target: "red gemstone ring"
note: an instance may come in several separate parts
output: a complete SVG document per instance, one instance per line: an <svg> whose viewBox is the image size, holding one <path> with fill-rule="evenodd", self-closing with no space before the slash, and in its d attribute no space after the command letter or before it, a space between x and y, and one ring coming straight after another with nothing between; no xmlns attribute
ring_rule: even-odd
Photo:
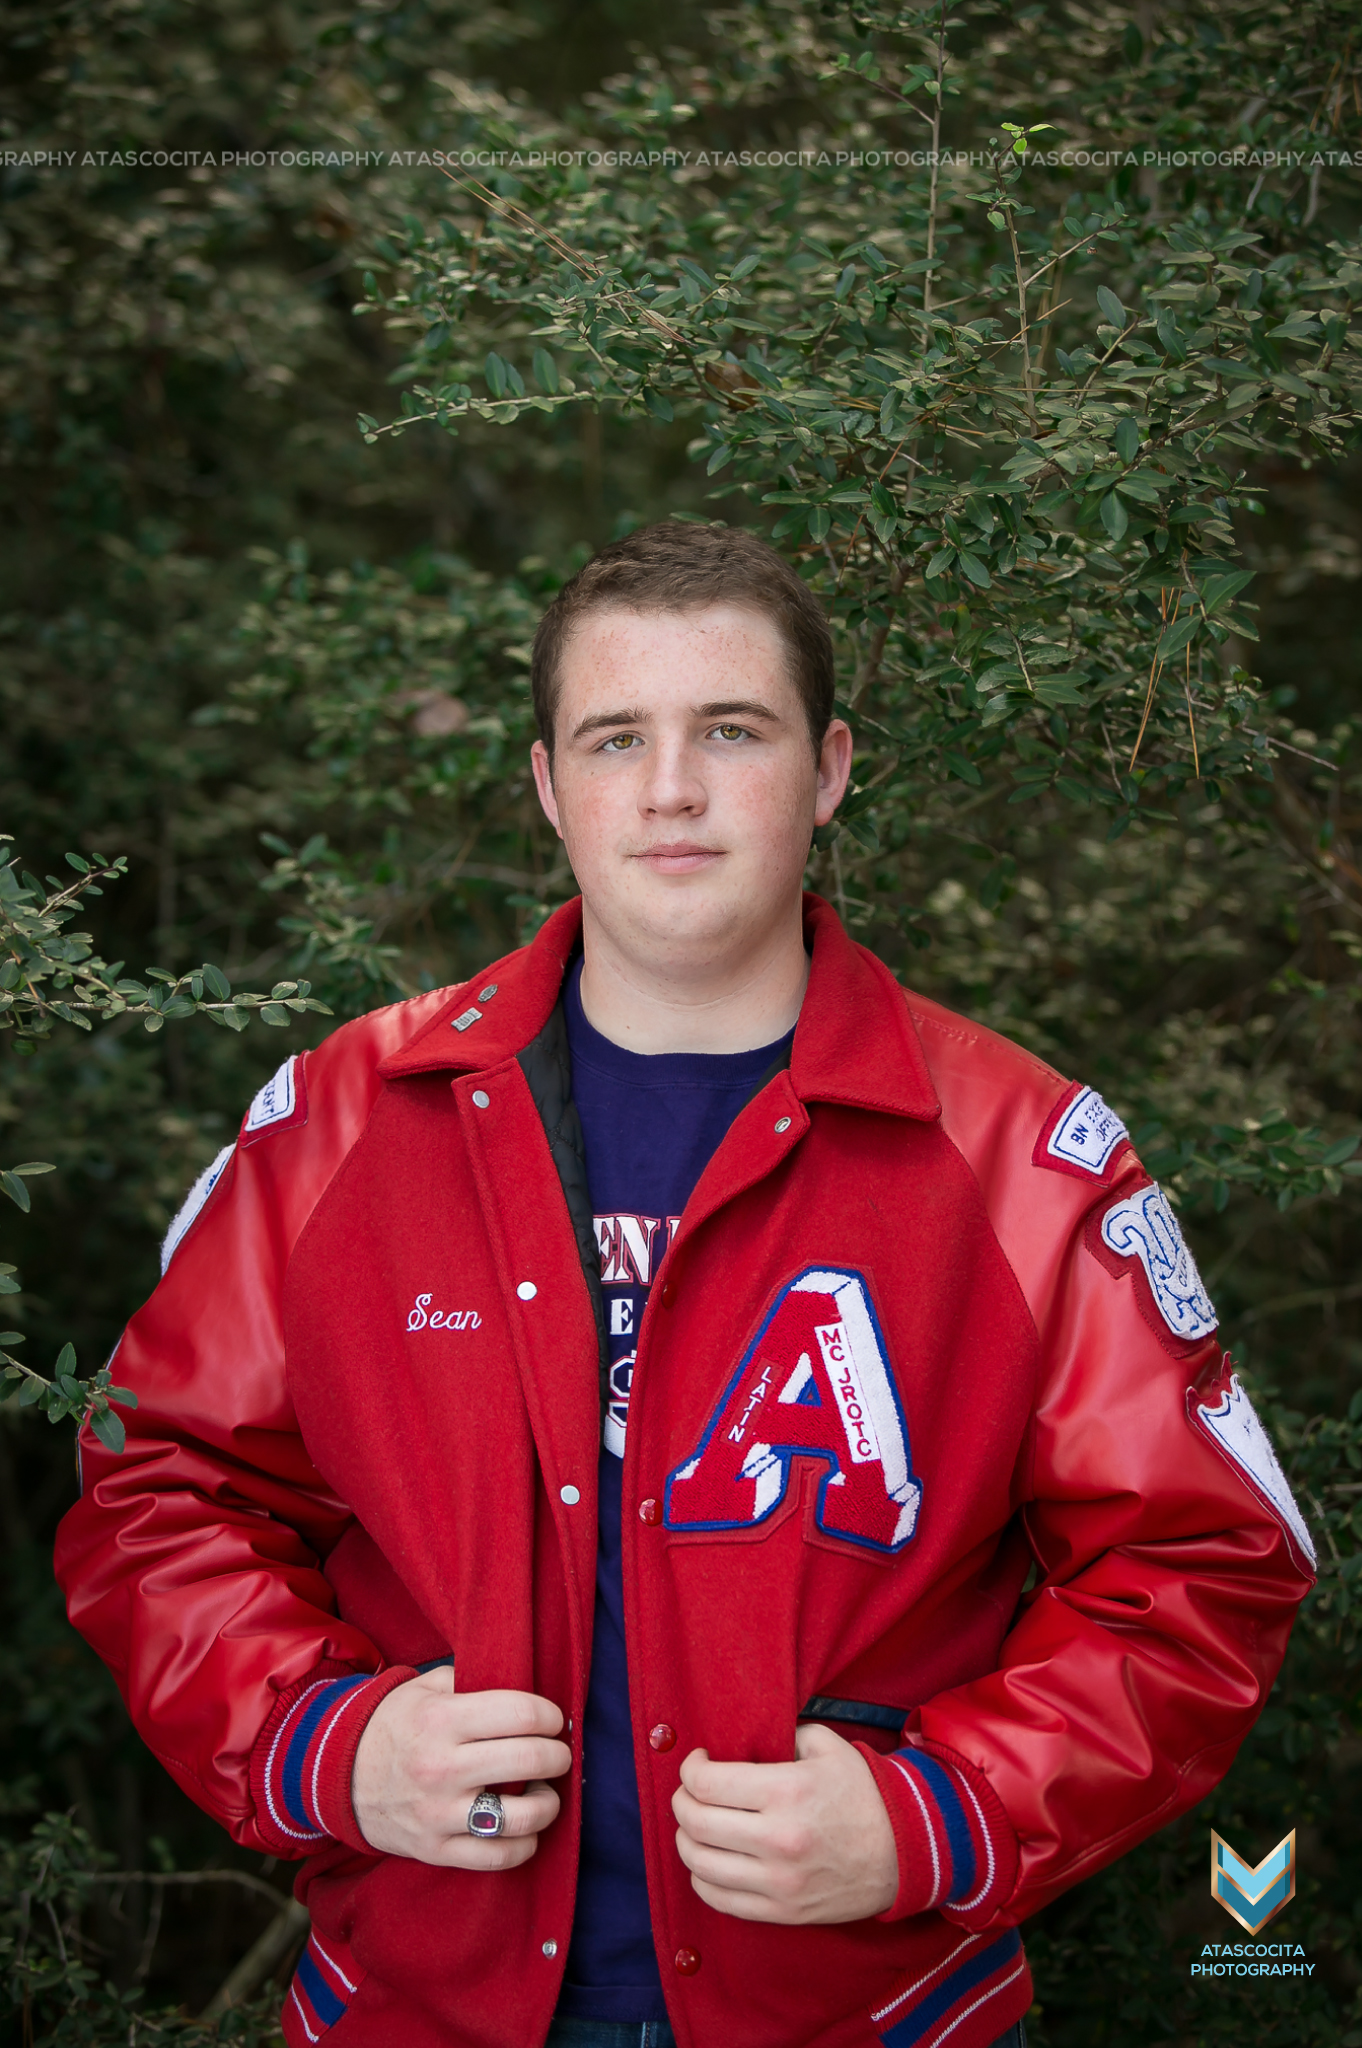
<svg viewBox="0 0 1362 2048"><path fill-rule="evenodd" d="M471 1803L466 1823L468 1833L486 1838L498 1837L504 1832L505 1818L503 1803L499 1794L485 1790L478 1793Z"/></svg>

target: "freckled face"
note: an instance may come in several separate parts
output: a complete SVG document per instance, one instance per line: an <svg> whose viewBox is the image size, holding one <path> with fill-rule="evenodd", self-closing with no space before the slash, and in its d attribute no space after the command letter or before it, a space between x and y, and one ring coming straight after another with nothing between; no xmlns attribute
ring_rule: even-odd
<svg viewBox="0 0 1362 2048"><path fill-rule="evenodd" d="M816 759L800 697L789 676L787 650L775 625L760 613L725 603L687 612L642 614L614 609L590 612L569 641L562 663L552 774L542 745L534 749L535 774L544 808L563 839L590 917L628 951L728 950L767 933L797 907L812 830L832 817L849 774L851 746L848 727L835 720Z"/></svg>

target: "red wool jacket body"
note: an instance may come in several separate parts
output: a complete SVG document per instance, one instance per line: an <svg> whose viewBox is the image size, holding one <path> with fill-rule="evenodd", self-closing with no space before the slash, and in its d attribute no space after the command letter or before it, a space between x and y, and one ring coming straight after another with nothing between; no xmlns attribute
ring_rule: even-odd
<svg viewBox="0 0 1362 2048"><path fill-rule="evenodd" d="M1273 1682L1312 1564L1307 1533L1227 1361L1175 1221L1104 1105L1012 1044L909 994L810 897L812 972L788 1065L742 1109L694 1191L643 1316L626 1439L623 1567L633 1724L652 1917L680 2048L986 2048L1031 2002L1017 1922L1202 1797L1226 1770ZM581 925L576 903L482 977L347 1024L263 1090L118 1352L116 1375L140 1396L119 1458L83 1435L83 1496L62 1524L56 1560L72 1618L114 1671L139 1731L178 1781L244 1845L306 1861L298 1882L314 1924L285 2013L293 2048L531 2048L546 2035L568 1953L579 1837L579 1757L535 1857L513 1873L450 1871L368 1851L350 1808L350 1765L369 1712L414 1667L452 1657L457 1690L533 1689L582 1727L593 1620L599 1411L597 1325L562 1185L519 1055L550 1019ZM788 1761L800 1711L827 1701L893 1707L903 1730L866 1748L900 1845L900 1898L882 1919L814 1928L748 1924L702 1905L676 1852L670 1802L684 1755Z"/></svg>

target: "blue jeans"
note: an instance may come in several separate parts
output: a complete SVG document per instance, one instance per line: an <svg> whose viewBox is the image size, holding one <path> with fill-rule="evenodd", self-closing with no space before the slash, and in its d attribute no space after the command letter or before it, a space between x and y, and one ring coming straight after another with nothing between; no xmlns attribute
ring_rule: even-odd
<svg viewBox="0 0 1362 2048"><path fill-rule="evenodd" d="M545 2048L676 2048L674 2032L666 2022L622 2023L559 2018L552 2023ZM1025 2023L1019 2022L994 2043L994 2048L1026 2048Z"/></svg>

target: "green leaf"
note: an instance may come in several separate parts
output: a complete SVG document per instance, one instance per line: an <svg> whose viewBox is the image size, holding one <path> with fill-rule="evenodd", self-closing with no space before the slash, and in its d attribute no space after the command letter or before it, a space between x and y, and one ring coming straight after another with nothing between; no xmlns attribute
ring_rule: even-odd
<svg viewBox="0 0 1362 2048"><path fill-rule="evenodd" d="M1157 644L1156 654L1158 659L1165 662L1189 643L1198 629L1200 622L1195 613L1179 619L1163 631Z"/></svg>
<svg viewBox="0 0 1362 2048"><path fill-rule="evenodd" d="M31 1209L31 1198L23 1181L10 1171L0 1170L0 1188L16 1205L24 1213L29 1213Z"/></svg>
<svg viewBox="0 0 1362 2048"><path fill-rule="evenodd" d="M1119 542L1127 532L1128 518L1124 505L1115 491L1110 491L1101 499L1100 514L1102 522L1113 542Z"/></svg>
<svg viewBox="0 0 1362 2048"><path fill-rule="evenodd" d="M39 1176L56 1170L54 1165L47 1162L30 1161L21 1163L10 1169L13 1173L27 1177Z"/></svg>
<svg viewBox="0 0 1362 2048"><path fill-rule="evenodd" d="M831 527L831 514L827 506L813 506L807 514L807 526L810 537L816 542L822 542L826 537Z"/></svg>
<svg viewBox="0 0 1362 2048"><path fill-rule="evenodd" d="M71 1375L76 1372L78 1362L74 1345L68 1341L63 1346L56 1361L54 1372L56 1376Z"/></svg>
<svg viewBox="0 0 1362 2048"><path fill-rule="evenodd" d="M1112 326L1122 330L1125 326L1128 318L1125 307L1110 289L1104 286L1098 288L1096 296L1098 305L1106 322Z"/></svg>
<svg viewBox="0 0 1362 2048"><path fill-rule="evenodd" d="M1006 219L1004 214L991 208L986 215L989 221L996 229L1003 230L1006 226Z"/></svg>
<svg viewBox="0 0 1362 2048"><path fill-rule="evenodd" d="M1140 443L1139 424L1133 416L1125 416L1117 425L1115 436L1116 450L1122 461L1128 465L1133 462L1138 452Z"/></svg>
<svg viewBox="0 0 1362 2048"><path fill-rule="evenodd" d="M645 405L650 414L666 424L674 420L674 410L670 400L664 395L649 388L645 394Z"/></svg>
<svg viewBox="0 0 1362 2048"><path fill-rule="evenodd" d="M216 1000L225 1001L231 997L231 983L223 971L210 963L205 963L201 971L205 987Z"/></svg>
<svg viewBox="0 0 1362 2048"><path fill-rule="evenodd" d="M964 755L954 750L946 750L943 756L945 762L952 775L968 784L977 787L982 786L982 776L978 767Z"/></svg>
<svg viewBox="0 0 1362 2048"><path fill-rule="evenodd" d="M935 578L941 576L955 560L956 551L953 546L946 546L934 554L928 563L924 574L929 578Z"/></svg>
<svg viewBox="0 0 1362 2048"><path fill-rule="evenodd" d="M96 1437L114 1454L120 1454L125 1450L126 1432L122 1419L107 1409L91 1417L91 1427Z"/></svg>
<svg viewBox="0 0 1362 2048"><path fill-rule="evenodd" d="M532 358L532 373L541 390L550 395L556 395L559 390L559 379L556 364L552 355L542 347L535 347Z"/></svg>
<svg viewBox="0 0 1362 2048"><path fill-rule="evenodd" d="M961 549L958 554L959 568L968 580L981 589L989 589L992 584L992 578L989 570L983 561L970 551Z"/></svg>
<svg viewBox="0 0 1362 2048"><path fill-rule="evenodd" d="M272 1026L284 1026L290 1022L290 1013L284 1003L271 1001L264 1004L259 1011L260 1018L266 1024Z"/></svg>
<svg viewBox="0 0 1362 2048"><path fill-rule="evenodd" d="M507 366L499 355L494 351L489 351L485 360L484 373L488 388L494 398L498 400L504 398L507 388Z"/></svg>
<svg viewBox="0 0 1362 2048"><path fill-rule="evenodd" d="M89 863L82 858L68 851L64 856L67 863L79 873L87 874L91 871Z"/></svg>
<svg viewBox="0 0 1362 2048"><path fill-rule="evenodd" d="M1337 1166L1349 1159L1362 1143L1362 1134L1355 1135L1339 1140L1322 1155L1320 1164L1327 1167Z"/></svg>
<svg viewBox="0 0 1362 2048"><path fill-rule="evenodd" d="M1202 603L1208 615L1229 601L1247 586L1253 579L1253 571L1237 571L1208 576L1201 590Z"/></svg>

